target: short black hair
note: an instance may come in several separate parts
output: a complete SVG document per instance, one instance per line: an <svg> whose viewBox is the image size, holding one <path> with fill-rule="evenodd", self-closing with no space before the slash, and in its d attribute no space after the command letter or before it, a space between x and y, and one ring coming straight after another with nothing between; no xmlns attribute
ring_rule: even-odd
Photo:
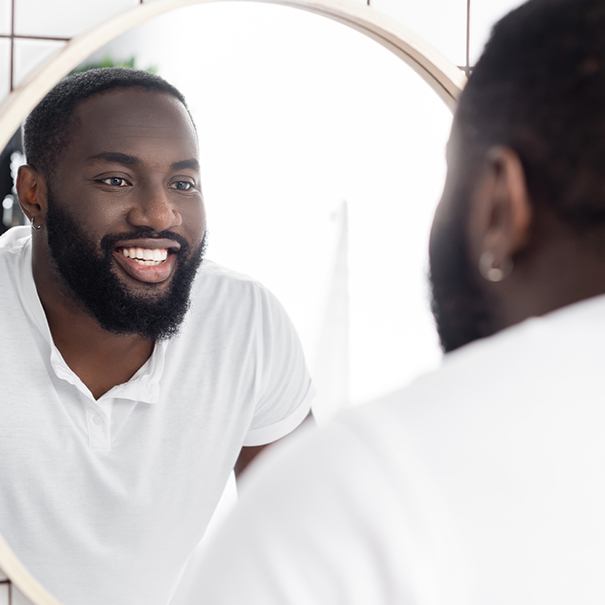
<svg viewBox="0 0 605 605"><path fill-rule="evenodd" d="M460 98L455 120L462 143L475 163L488 148L495 145L507 145L518 154L523 165L532 202L550 209L568 223L583 227L605 223L605 2L601 0L531 0L507 15L495 25L490 38Z"/></svg>
<svg viewBox="0 0 605 605"><path fill-rule="evenodd" d="M23 146L28 163L47 176L51 176L61 153L68 144L73 124L74 111L81 102L95 95L117 89L132 88L139 88L149 91L166 93L178 99L188 111L184 96L173 86L160 77L145 71L123 68L99 68L69 75L53 87L33 110L25 121L23 128Z"/></svg>

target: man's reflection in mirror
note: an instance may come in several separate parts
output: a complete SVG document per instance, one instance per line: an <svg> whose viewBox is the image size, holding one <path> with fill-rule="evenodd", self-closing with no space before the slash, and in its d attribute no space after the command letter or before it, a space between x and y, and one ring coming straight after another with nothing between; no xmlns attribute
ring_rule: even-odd
<svg viewBox="0 0 605 605"><path fill-rule="evenodd" d="M31 225L9 229L0 239L0 331L4 339L0 350L3 390L0 408L0 468L4 487L0 491L0 532L33 575L66 605L166 604L185 562L201 537L234 467L239 473L265 445L280 439L298 427L308 414L312 389L299 341L285 312L270 292L254 281L205 259L206 230L196 129L181 93L161 78L144 72L116 68L90 71L69 77L54 87L28 117L23 129L27 162L18 172L17 187L20 204Z"/></svg>

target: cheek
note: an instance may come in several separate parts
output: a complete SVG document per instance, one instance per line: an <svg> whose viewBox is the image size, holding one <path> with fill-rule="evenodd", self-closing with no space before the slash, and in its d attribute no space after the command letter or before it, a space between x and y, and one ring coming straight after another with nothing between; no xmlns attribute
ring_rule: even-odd
<svg viewBox="0 0 605 605"><path fill-rule="evenodd" d="M127 212L117 205L97 203L89 206L85 212L80 212L78 216L79 223L87 232L91 238L99 241L105 236L109 234L121 233L129 231L129 227L126 220Z"/></svg>
<svg viewBox="0 0 605 605"><path fill-rule="evenodd" d="M206 216L204 203L201 200L200 202L193 204L182 209L181 213L183 224L183 229L193 241L201 241L206 229Z"/></svg>
<svg viewBox="0 0 605 605"><path fill-rule="evenodd" d="M99 243L103 236L114 231L124 230L123 212L118 206L107 203L81 191L77 191L59 196L54 196L49 202L56 206L61 212L69 216L71 221L76 225L80 231L89 241Z"/></svg>

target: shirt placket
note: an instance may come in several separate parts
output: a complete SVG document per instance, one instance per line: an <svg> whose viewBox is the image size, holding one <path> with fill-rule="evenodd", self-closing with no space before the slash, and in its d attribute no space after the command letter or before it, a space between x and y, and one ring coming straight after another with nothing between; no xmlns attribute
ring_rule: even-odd
<svg viewBox="0 0 605 605"><path fill-rule="evenodd" d="M108 451L111 449L111 403L106 400L103 404L95 403L88 403L86 411L86 420L89 442L90 447L95 450Z"/></svg>

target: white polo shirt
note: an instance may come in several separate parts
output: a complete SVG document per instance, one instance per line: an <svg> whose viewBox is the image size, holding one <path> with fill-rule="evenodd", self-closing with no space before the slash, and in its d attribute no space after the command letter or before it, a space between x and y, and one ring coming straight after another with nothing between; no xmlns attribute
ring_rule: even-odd
<svg viewBox="0 0 605 605"><path fill-rule="evenodd" d="M603 605L605 593L605 295L526 322L447 356L442 368L378 402L344 413L331 427L283 444L282 452L272 451L247 476L235 511L208 546L206 561L186 576L172 605Z"/></svg>
<svg viewBox="0 0 605 605"><path fill-rule="evenodd" d="M30 228L14 228L0 237L0 532L33 575L66 605L165 605L191 550L198 544L243 445L254 446L277 440L293 430L309 412L311 387L300 343L284 311L268 291L252 281L205 260L192 287L192 305L177 336L157 344L152 356L127 383L118 385L97 400L65 363L52 340L32 277Z"/></svg>

